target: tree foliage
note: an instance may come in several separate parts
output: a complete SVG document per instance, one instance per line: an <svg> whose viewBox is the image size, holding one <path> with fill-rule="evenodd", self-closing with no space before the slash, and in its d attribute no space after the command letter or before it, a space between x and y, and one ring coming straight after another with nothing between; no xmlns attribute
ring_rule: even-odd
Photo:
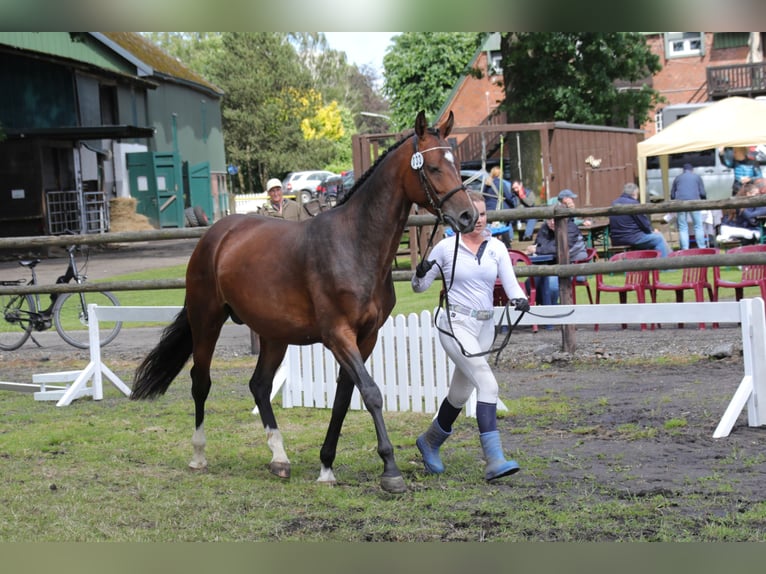
<svg viewBox="0 0 766 574"><path fill-rule="evenodd" d="M389 99L393 129L400 130L410 127L419 111L424 110L429 118L435 117L442 107L460 76L469 72L469 65L479 45L481 35L477 33L427 32L406 32L393 37L391 47L383 58L385 80L382 93Z"/></svg>
<svg viewBox="0 0 766 574"><path fill-rule="evenodd" d="M162 32L145 34L149 39L192 69L225 91L222 103L223 126L227 160L240 168L239 190L258 191L269 177L282 177L289 171L315 169L344 170L352 167L351 135L361 129L370 131L360 110L386 114L388 110L386 101L375 89L376 78L373 70L360 70L347 62L345 53L330 50L322 33L199 33Z"/></svg>
<svg viewBox="0 0 766 574"><path fill-rule="evenodd" d="M506 97L504 107L511 122L561 121L599 125L627 126L631 116L638 125L648 120L648 114L661 100L661 95L650 86L650 77L661 69L659 58L651 52L643 36L638 33L610 32L539 32L535 33L502 33L501 40L502 63Z"/></svg>

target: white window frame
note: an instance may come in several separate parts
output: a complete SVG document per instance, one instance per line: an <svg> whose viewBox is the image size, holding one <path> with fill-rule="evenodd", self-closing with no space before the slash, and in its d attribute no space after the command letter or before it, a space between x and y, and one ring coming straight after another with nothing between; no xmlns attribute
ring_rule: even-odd
<svg viewBox="0 0 766 574"><path fill-rule="evenodd" d="M691 57L704 55L705 51L705 37L704 32L665 32L665 50L666 58L670 58ZM698 43L698 47L694 47L694 43Z"/></svg>
<svg viewBox="0 0 766 574"><path fill-rule="evenodd" d="M492 51L488 53L489 70L491 75L502 75L503 71L502 66L502 55L501 51Z"/></svg>

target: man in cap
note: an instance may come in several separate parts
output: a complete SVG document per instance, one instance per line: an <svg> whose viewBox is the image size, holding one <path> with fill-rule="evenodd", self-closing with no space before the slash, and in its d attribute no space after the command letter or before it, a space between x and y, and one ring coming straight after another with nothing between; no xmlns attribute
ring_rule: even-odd
<svg viewBox="0 0 766 574"><path fill-rule="evenodd" d="M269 196L269 200L258 210L258 214L280 218L287 220L298 221L308 218L308 214L298 202L283 197L283 193L281 181L275 178L272 178L267 181L266 190Z"/></svg>
<svg viewBox="0 0 766 574"><path fill-rule="evenodd" d="M693 171L693 167L689 162L683 165L683 171L674 180L671 187L670 199L682 201L706 199L706 192L702 178ZM707 247L707 239L704 229L702 211L677 212L677 226L679 234L680 248L684 250L689 248L689 236L688 219L691 218L694 226L695 239L697 247L702 248Z"/></svg>
<svg viewBox="0 0 766 574"><path fill-rule="evenodd" d="M578 196L573 192L569 189L564 189L559 193L557 197L559 202L566 207L570 209L575 208L575 203L574 201ZM577 226L581 225L586 227L590 227L592 223L591 220L587 219L583 220L575 217L574 221Z"/></svg>

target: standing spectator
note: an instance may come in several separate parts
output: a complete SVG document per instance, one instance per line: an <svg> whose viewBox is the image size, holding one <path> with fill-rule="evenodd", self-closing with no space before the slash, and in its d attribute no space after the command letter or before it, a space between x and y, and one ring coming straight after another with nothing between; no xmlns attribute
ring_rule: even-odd
<svg viewBox="0 0 766 574"><path fill-rule="evenodd" d="M412 278L412 289L417 293L425 291L442 273L451 287L448 293L449 308L438 316L439 340L455 366L449 388L436 416L426 431L417 438L416 445L422 455L426 471L435 474L443 473L445 469L439 451L442 444L452 433L452 426L475 388L477 393L476 415L480 441L486 462L484 474L486 480L491 481L517 472L519 468L517 461L505 459L496 420L498 384L484 353L490 349L495 336L493 293L496 280L500 279L505 293L519 311L529 311L529 303L515 275L508 251L499 240L491 236L486 228L486 210L484 198L477 192L468 192L479 214L475 229L471 232L447 237L436 244L426 260L420 262Z"/></svg>
<svg viewBox="0 0 766 574"><path fill-rule="evenodd" d="M740 146L732 148L728 147L723 149L720 155L722 163L727 166L734 169L734 180L732 188L732 196L736 195L740 188L745 184L762 177L761 169L756 157L756 147L749 148Z"/></svg>
<svg viewBox="0 0 766 574"><path fill-rule="evenodd" d="M294 221L299 221L307 218L308 214L298 202L283 197L282 183L279 179L273 178L268 180L266 188L270 200L258 209L258 214Z"/></svg>
<svg viewBox="0 0 766 574"><path fill-rule="evenodd" d="M516 208L519 202L518 198L512 193L510 183L502 178L501 171L499 166L495 166L490 169L489 177L485 182L482 191L487 211ZM499 236L507 248L511 248L511 233L505 232ZM506 226L509 222L501 222Z"/></svg>
<svg viewBox="0 0 766 574"><path fill-rule="evenodd" d="M521 181L517 179L513 181L511 187L513 192L518 198L521 204L527 207L534 207L534 201L531 192L527 190ZM536 219L531 218L526 220L523 237L521 239L524 241L528 241L532 239L537 221Z"/></svg>
<svg viewBox="0 0 766 574"><path fill-rule="evenodd" d="M670 251L667 243L662 233L652 227L651 222L647 214L635 214L613 215L609 216L610 229L610 238L613 245L628 245L635 249L653 249L659 251L662 257L667 257ZM612 206L625 205L639 205L638 197L639 193L639 187L630 181L624 185L622 195L612 202Z"/></svg>
<svg viewBox="0 0 766 574"><path fill-rule="evenodd" d="M693 172L693 167L689 162L683 165L683 172L676 177L673 182L670 195L671 200L677 200L681 201L706 199L706 192L702 178ZM681 250L689 249L689 236L688 221L690 216L693 221L696 245L700 248L707 247L707 239L704 229L702 211L692 211L690 212L677 212L677 223L679 234L680 246Z"/></svg>

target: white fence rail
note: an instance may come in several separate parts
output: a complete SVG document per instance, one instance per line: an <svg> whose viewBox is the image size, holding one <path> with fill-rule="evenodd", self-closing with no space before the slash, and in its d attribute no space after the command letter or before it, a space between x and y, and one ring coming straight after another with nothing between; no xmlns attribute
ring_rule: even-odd
<svg viewBox="0 0 766 574"><path fill-rule="evenodd" d="M743 408L747 406L749 427L766 425L766 318L763 298L753 298L740 301L636 304L562 305L555 307L558 314L572 313L568 316L543 319L546 324L578 325L583 324L697 323L703 321L713 323L741 323L745 375L713 435L715 439L728 436ZM437 340L430 313L425 311L418 315L390 317L380 332L377 344L367 364L370 373L381 389L385 410L435 413L446 392L453 367ZM39 400L58 399L57 406L66 406L77 397L89 395L98 400L103 397L102 374L106 375L120 391L129 396L131 390L101 361L98 320L147 321L168 322L177 314L181 307L101 307L90 305L90 362L84 370L33 375L33 383L72 382L68 387L48 391L43 388L34 397ZM330 407L334 398L337 365L333 356L322 345L291 346L275 378L272 399L281 390L283 407L301 406ZM539 323L541 319L528 314L519 321L522 326ZM350 408L364 408L356 389ZM475 392L465 410L469 416L475 414ZM504 311L496 308L496 319ZM518 316L514 310L511 315L512 322Z"/></svg>

